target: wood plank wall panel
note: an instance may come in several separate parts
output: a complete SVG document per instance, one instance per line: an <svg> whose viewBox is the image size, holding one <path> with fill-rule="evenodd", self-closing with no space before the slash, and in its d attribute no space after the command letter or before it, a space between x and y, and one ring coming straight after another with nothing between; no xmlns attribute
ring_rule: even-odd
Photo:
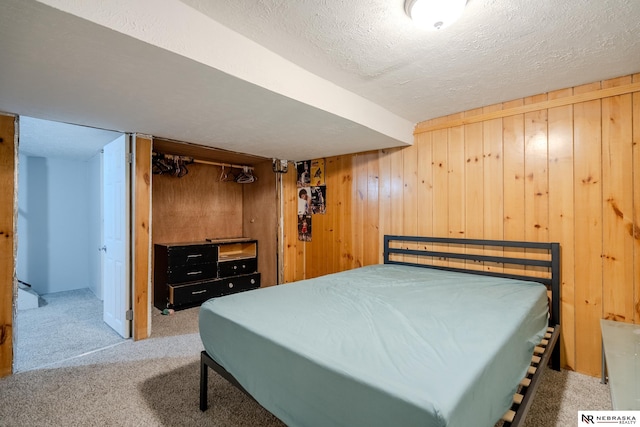
<svg viewBox="0 0 640 427"><path fill-rule="evenodd" d="M432 132L426 132L423 134L416 136L416 144L418 160L418 191L415 196L416 197L418 213L418 235L423 236L433 236L433 137Z"/></svg>
<svg viewBox="0 0 640 427"><path fill-rule="evenodd" d="M324 222L324 227L319 227L313 226L312 243L300 242L299 244L304 251L313 249L319 245L313 244L313 237L320 241L319 244L323 245L322 252L320 250L316 251L318 257L322 257L320 263L320 268L316 270L308 268L303 272L305 278L309 278L324 274L328 271L340 271L339 266L335 259L335 255L339 253L339 249L336 244L336 237L339 233L339 211L340 207L337 203L340 189L335 186L339 186L339 167L338 169L339 158L336 157L325 160L325 180L327 188L326 197L326 212L322 218L317 218L320 223ZM318 231L322 237L318 239ZM313 272L312 276L308 272Z"/></svg>
<svg viewBox="0 0 640 427"><path fill-rule="evenodd" d="M525 227L524 240L531 241L548 241L548 213L549 209L548 202L548 149L547 110L541 110L524 114L525 134L525 201L524 205L525 215ZM547 100L547 94L525 98L525 105L536 104ZM535 276L537 271L542 270L538 267L527 267ZM534 249L532 257L539 258L545 255L538 256Z"/></svg>
<svg viewBox="0 0 640 427"><path fill-rule="evenodd" d="M417 170L418 162L417 147L415 145L402 150L403 158L403 195L402 212L403 234L408 235L416 235L418 228L418 185L418 179ZM418 257L412 256L404 256L405 260L409 262L416 262ZM416 249L418 244L412 243L405 246L409 249Z"/></svg>
<svg viewBox="0 0 640 427"><path fill-rule="evenodd" d="M447 232L448 237L465 238L465 180L464 176L465 170L465 161L464 152L465 148L464 131L464 126L458 126L448 129L447 162L448 166L447 170L448 174L448 186L446 190L448 194L448 218L447 223L448 227ZM454 259L448 259L447 264L453 267L461 266L461 261ZM455 118L463 116L463 114L458 114Z"/></svg>
<svg viewBox="0 0 640 427"><path fill-rule="evenodd" d="M525 148L524 115L520 114L503 118L504 179L503 183L504 187L504 240L524 240L525 236ZM524 105L524 99L504 103L503 110ZM505 265L503 271L514 273L513 266ZM508 255L518 257L518 250L510 250Z"/></svg>
<svg viewBox="0 0 640 427"><path fill-rule="evenodd" d="M436 237L449 237L449 227L448 223L449 217L449 203L448 180L449 176L448 155L448 131L446 129L433 132L432 136L433 176L433 192L434 196L433 223L433 235ZM447 266L449 260L439 259L435 259L433 264Z"/></svg>
<svg viewBox="0 0 640 427"><path fill-rule="evenodd" d="M403 182L404 182L403 159L403 150L398 149L390 152L389 157L391 190L390 195L390 211L391 221L390 225L392 234L404 234L404 228L403 213L404 189Z"/></svg>
<svg viewBox="0 0 640 427"><path fill-rule="evenodd" d="M276 285L277 255L277 207L274 202L276 198L276 175L272 170L272 161L265 161L253 165L254 173L259 179L252 184L242 184L243 194L243 231L241 235L257 239L259 243L258 252L258 267L261 274L261 287Z"/></svg>
<svg viewBox="0 0 640 427"><path fill-rule="evenodd" d="M431 132L427 132L416 137L415 144L417 149L418 165L418 184L416 200L418 223L417 225L418 235L425 236L433 236L433 231L434 195L433 172L434 168L432 148L432 140L433 136ZM424 248L431 250L433 245L425 245ZM424 262L430 262L425 259Z"/></svg>
<svg viewBox="0 0 640 427"><path fill-rule="evenodd" d="M403 164L403 150L399 149L393 149L388 151L387 157L389 172L389 184L388 203L389 221L387 234L404 234L404 222L403 218L404 212L403 206L404 196L404 190L403 183L404 179ZM406 259L403 255L400 259Z"/></svg>
<svg viewBox="0 0 640 427"><path fill-rule="evenodd" d="M16 125L16 120L14 116L0 114L0 180L1 184L0 189L0 378L7 376L12 373L13 357L13 325L15 254L15 211L16 205L15 192L16 164L17 148L15 143Z"/></svg>
<svg viewBox="0 0 640 427"><path fill-rule="evenodd" d="M634 316L633 298L627 297L633 294L633 233L629 233L633 215L632 134L631 122L632 114L632 98L630 94L606 98L602 100L602 153L603 191L602 195L603 217L603 274L604 280L603 305L604 317L608 319L626 321L632 320ZM618 86L631 83L631 76L603 82L603 88Z"/></svg>
<svg viewBox="0 0 640 427"><path fill-rule="evenodd" d="M634 208L632 230L634 245L634 292L633 296L634 306L634 323L640 323L640 91L632 94L632 109L633 145L632 143L634 180L633 184L634 192ZM633 77L634 84L640 82L640 74L635 74Z"/></svg>
<svg viewBox="0 0 640 427"><path fill-rule="evenodd" d="M379 187L378 194L379 218L378 237L378 241L383 242L383 237L385 233L392 234L391 230L391 185L390 162L390 152L399 149L383 149L379 151L378 162L378 183Z"/></svg>
<svg viewBox="0 0 640 427"><path fill-rule="evenodd" d="M379 172L378 151L373 151L360 156L367 166L367 184L366 205L364 214L366 219L363 222L365 228L363 234L363 248L364 252L363 259L363 265L370 265L382 262L383 258L379 237L379 193L380 189L379 180Z"/></svg>
<svg viewBox="0 0 640 427"><path fill-rule="evenodd" d="M562 262L562 335L563 365L582 373L599 376L601 368L601 338L599 320L608 316L623 321L640 323L640 147L640 74L484 107L479 116L476 110L423 122L417 128L413 147L379 150L377 158L367 158L367 170L377 170L378 192L367 192L367 205L378 206L378 245L384 234L399 234L414 230L420 235L447 236L456 234L491 239L555 241L561 242ZM357 228L362 209L358 207L349 214L343 211L342 219L349 221L353 236L364 238ZM332 184L351 188L352 210L360 201L363 184L337 181ZM364 174L364 166L359 159L351 165L355 177ZM512 266L484 265L488 268L513 270ZM321 238L326 243L330 236L314 235L314 244ZM372 241L364 239L356 248L364 248ZM340 227L340 220L334 217L333 226ZM338 193L349 198L349 191ZM483 159L475 164L477 154Z"/></svg>
<svg viewBox="0 0 640 427"><path fill-rule="evenodd" d="M548 241L548 177L547 173L548 157L548 147L547 110L542 110L524 114L525 126L525 234L525 239L533 241ZM546 101L547 94L525 98L525 105Z"/></svg>
<svg viewBox="0 0 640 427"><path fill-rule="evenodd" d="M151 174L152 138L136 134L134 145L134 172L133 215L133 272L133 340L139 340L148 338L150 334L149 288L151 281L151 271L150 267L152 250L151 243Z"/></svg>
<svg viewBox="0 0 640 427"><path fill-rule="evenodd" d="M364 152L354 156L359 166L353 180L359 182L358 187L363 193L355 193L358 198L362 197L363 201L362 208L357 215L353 216L351 221L353 230L359 230L358 233L362 241L359 250L352 249L354 260L352 264L353 268L380 263L382 259L381 245L379 243L379 205L378 201L379 187L379 151Z"/></svg>
<svg viewBox="0 0 640 427"><path fill-rule="evenodd" d="M355 196L353 162L354 157L350 156L340 156L338 164L339 168L340 184L336 186L338 190L337 202L340 206L339 215L334 223L338 226L340 230L338 238L338 258L340 271L351 269L355 267L352 243L351 239L354 222L353 208Z"/></svg>
<svg viewBox="0 0 640 427"><path fill-rule="evenodd" d="M484 178L483 155L484 148L483 144L478 144L477 141L483 141L483 123L475 123L464 126L464 189L463 193L464 197L464 223L465 237L470 238L484 238ZM474 261L466 261L465 268L480 270L484 269L483 263ZM466 249L466 253L470 253L477 254L484 253L483 248L478 248L474 247ZM477 109L465 113L465 117L470 117L482 113L482 109Z"/></svg>
<svg viewBox="0 0 640 427"><path fill-rule="evenodd" d="M342 225L347 219L341 217L344 213L343 208L344 194L349 192L351 188L351 182L343 181L341 167L341 157L335 157L327 160L326 164L327 190L327 211L325 215L329 227L325 229L329 245L325 246L324 257L325 264L323 270L319 273L323 275L325 271L342 271L340 257L341 259L342 251L340 245L340 235L342 231ZM304 246L313 249L313 242L309 243L305 243Z"/></svg>
<svg viewBox="0 0 640 427"><path fill-rule="evenodd" d="M504 178L503 131L503 118L484 121L482 138L483 152L482 168L483 174L483 210L482 214L483 224L483 238L488 239L503 240L504 236L504 198L503 186ZM504 265L496 263L484 263L484 269L488 271L504 271ZM484 248L487 255L503 256L503 250L494 248ZM484 114L502 110L502 104L482 108Z"/></svg>
<svg viewBox="0 0 640 427"><path fill-rule="evenodd" d="M576 352L575 369L580 372L596 375L601 370L601 341L599 331L599 321L602 316L602 290L603 286L602 265L602 209L601 100L574 104L574 197L576 208L574 213L576 234L575 243L575 296ZM574 88L574 95L601 88L599 83Z"/></svg>
<svg viewBox="0 0 640 427"><path fill-rule="evenodd" d="M332 244L329 245L330 250L325 250L325 239L317 239L312 245L299 241L298 245L306 252L305 263L307 267L305 271L305 277L316 277L323 274L324 271L330 271L333 267L327 264L324 254L332 251ZM331 216L327 217L326 215L312 215L312 234L318 233L318 230L326 230L328 217L332 222L334 220ZM330 222L329 230L333 227L333 223Z"/></svg>
<svg viewBox="0 0 640 427"><path fill-rule="evenodd" d="M357 218L362 218L366 221L365 211L367 207L368 178L366 158L360 155L355 155L353 158L354 165L353 169L354 173L352 178L355 194L353 206L353 216ZM351 227L352 235L351 239L352 247L352 263L354 267L359 267L364 265L364 239L365 227L356 227Z"/></svg>
<svg viewBox="0 0 640 427"><path fill-rule="evenodd" d="M562 295L561 300L564 329L561 338L561 345L566 350L562 352L562 364L566 366L575 366L575 327L574 264L575 260L574 253L574 196L573 192L574 166L573 127L573 105L548 109L549 189L549 240L555 242L559 242L562 248L561 279ZM573 95L573 88L548 93L550 100Z"/></svg>
<svg viewBox="0 0 640 427"><path fill-rule="evenodd" d="M285 283L303 279L304 271L298 268L299 262L304 259L304 253L302 249L302 243L298 239L297 213L298 203L298 197L296 180L297 180L295 167L289 166L289 172L281 175L283 182L282 196L283 200L283 239L284 237L282 259L284 273L281 281Z"/></svg>

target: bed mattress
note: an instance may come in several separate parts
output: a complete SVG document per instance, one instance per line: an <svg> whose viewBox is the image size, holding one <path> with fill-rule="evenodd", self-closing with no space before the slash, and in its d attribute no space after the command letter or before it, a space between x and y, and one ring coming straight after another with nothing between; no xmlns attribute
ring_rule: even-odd
<svg viewBox="0 0 640 427"><path fill-rule="evenodd" d="M546 330L548 314L546 287L537 283L398 265L375 265L303 281L212 299L202 305L199 316L199 330L206 352L230 373L262 405L289 426L376 426L471 427L493 426L510 406L519 381L525 376L534 348Z"/></svg>

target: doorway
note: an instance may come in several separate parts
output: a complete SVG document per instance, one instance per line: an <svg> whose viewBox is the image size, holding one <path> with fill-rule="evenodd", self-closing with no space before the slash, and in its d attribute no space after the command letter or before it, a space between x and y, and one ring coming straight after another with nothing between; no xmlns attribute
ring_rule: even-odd
<svg viewBox="0 0 640 427"><path fill-rule="evenodd" d="M17 252L16 273L19 283L17 304L14 371L18 372L43 367L125 341L103 322L103 308L104 290L102 286L103 231L102 174L102 147L122 135L121 133L36 119L22 116L20 120L19 150Z"/></svg>

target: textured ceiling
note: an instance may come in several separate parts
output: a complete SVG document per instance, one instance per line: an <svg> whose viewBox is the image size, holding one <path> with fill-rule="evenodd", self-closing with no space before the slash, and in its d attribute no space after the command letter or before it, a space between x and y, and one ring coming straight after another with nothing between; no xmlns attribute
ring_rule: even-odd
<svg viewBox="0 0 640 427"><path fill-rule="evenodd" d="M0 4L0 111L100 128L143 133L262 156L298 160L401 145L411 142L411 128L418 121L574 85L640 72L640 0L470 0L462 18L450 27L436 32L415 27L404 13L403 0L166 0L160 3L149 0L76 1L68 0L3 0Z"/></svg>
<svg viewBox="0 0 640 427"><path fill-rule="evenodd" d="M296 1L280 0L181 0L226 26L260 43L269 49L324 78L332 81L414 122L527 96L640 71L640 0L470 0L461 19L449 28L438 31L416 28L404 12L404 0L300 0Z"/></svg>

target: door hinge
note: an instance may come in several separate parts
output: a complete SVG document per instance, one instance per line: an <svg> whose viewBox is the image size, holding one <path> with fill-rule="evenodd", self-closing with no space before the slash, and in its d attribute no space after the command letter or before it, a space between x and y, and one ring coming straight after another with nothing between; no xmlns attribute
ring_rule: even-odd
<svg viewBox="0 0 640 427"><path fill-rule="evenodd" d="M127 153L127 160L129 164L132 164L133 162L133 153Z"/></svg>
<svg viewBox="0 0 640 427"><path fill-rule="evenodd" d="M125 319L129 321L133 320L133 310L127 310Z"/></svg>

